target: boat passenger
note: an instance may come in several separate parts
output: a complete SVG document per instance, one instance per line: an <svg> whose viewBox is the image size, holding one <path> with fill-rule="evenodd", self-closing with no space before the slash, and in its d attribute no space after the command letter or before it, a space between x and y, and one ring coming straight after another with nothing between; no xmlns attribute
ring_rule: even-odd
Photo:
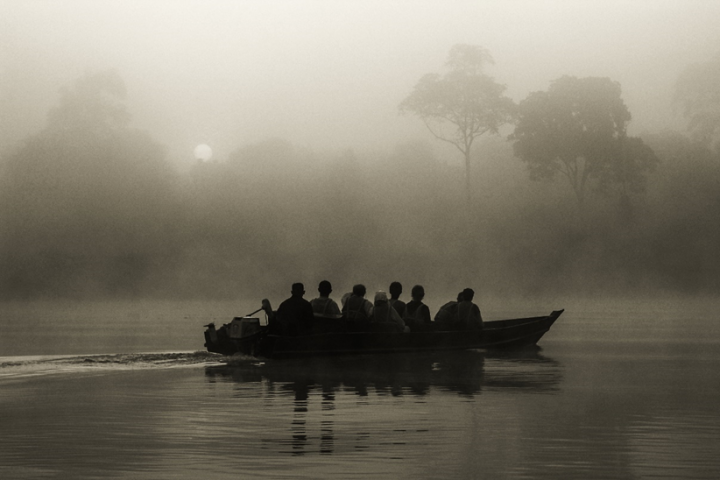
<svg viewBox="0 0 720 480"><path fill-rule="evenodd" d="M324 280L320 282L318 289L319 297L314 299L310 302L312 306L314 315L317 318L325 318L338 319L342 317L340 309L335 301L329 298L329 296L332 291L332 287L330 281Z"/></svg>
<svg viewBox="0 0 720 480"><path fill-rule="evenodd" d="M378 291L375 295L371 322L384 331L391 331L398 332L409 331L409 330L402 318L390 304L386 292Z"/></svg>
<svg viewBox="0 0 720 480"><path fill-rule="evenodd" d="M350 330L362 330L366 329L372 316L373 306L368 300L364 298L366 292L366 288L363 284L358 284L353 287L352 293L343 297L343 305L342 312Z"/></svg>
<svg viewBox="0 0 720 480"><path fill-rule="evenodd" d="M272 309L269 299L262 299L262 310L266 313L269 330L270 333L277 335L281 334L281 329L276 314L277 312Z"/></svg>
<svg viewBox="0 0 720 480"><path fill-rule="evenodd" d="M391 297L389 301L390 305L394 307L394 308L403 319L405 315L406 303L398 299L402 292L402 283L395 281L390 284L389 291Z"/></svg>
<svg viewBox="0 0 720 480"><path fill-rule="evenodd" d="M293 283L290 298L281 303L276 313L276 317L280 327L281 334L295 336L309 332L313 322L313 308L311 304L303 298L305 292L303 283Z"/></svg>
<svg viewBox="0 0 720 480"><path fill-rule="evenodd" d="M455 329L454 321L457 317L457 306L459 302L463 301L463 292L458 293L456 301L451 301L441 306L436 314L434 319L439 329L444 330Z"/></svg>
<svg viewBox="0 0 720 480"><path fill-rule="evenodd" d="M413 287L411 292L412 300L407 304L404 319L407 326L413 331L418 331L427 330L432 326L432 322L429 307L422 302L425 296L424 287L417 285Z"/></svg>
<svg viewBox="0 0 720 480"><path fill-rule="evenodd" d="M470 288L465 288L462 293L463 300L458 303L457 308L457 313L458 325L461 329L472 330L481 330L483 321L479 307L474 303L472 301L474 297L474 291Z"/></svg>

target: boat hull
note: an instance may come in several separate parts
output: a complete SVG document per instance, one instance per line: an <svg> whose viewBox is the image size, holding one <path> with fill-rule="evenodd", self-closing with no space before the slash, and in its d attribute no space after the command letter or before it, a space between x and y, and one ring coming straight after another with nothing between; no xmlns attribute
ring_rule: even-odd
<svg viewBox="0 0 720 480"><path fill-rule="evenodd" d="M564 310L559 310L545 316L506 320L488 321L483 324L483 329L478 331L438 331L400 332L330 332L296 336L284 336L271 334L266 327L243 338L230 338L227 332L228 326L221 327L217 332L206 330L205 335L206 341L205 345L208 351L230 356L237 353L267 358L308 357L314 356L355 354L462 350L471 349L508 349L535 345L550 328Z"/></svg>

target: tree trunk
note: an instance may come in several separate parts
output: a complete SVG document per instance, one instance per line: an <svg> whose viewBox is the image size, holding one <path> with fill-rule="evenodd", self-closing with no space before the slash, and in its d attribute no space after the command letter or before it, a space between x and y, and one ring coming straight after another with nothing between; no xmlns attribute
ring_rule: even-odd
<svg viewBox="0 0 720 480"><path fill-rule="evenodd" d="M576 188L575 190L578 208L580 210L582 210L584 205L584 190L580 188Z"/></svg>
<svg viewBox="0 0 720 480"><path fill-rule="evenodd" d="M471 195L471 188L470 165L471 156L470 153L471 148L467 148L464 153L465 159L465 180L466 198L466 202L468 210L470 209L471 205L472 196Z"/></svg>

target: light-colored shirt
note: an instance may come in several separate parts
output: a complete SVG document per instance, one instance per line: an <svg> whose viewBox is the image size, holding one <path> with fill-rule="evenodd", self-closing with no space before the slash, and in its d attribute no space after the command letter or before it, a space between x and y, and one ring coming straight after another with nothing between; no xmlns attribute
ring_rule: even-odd
<svg viewBox="0 0 720 480"><path fill-rule="evenodd" d="M369 301L367 299L350 294L343 302L343 312L346 312L348 320L355 320L362 317L364 320L369 321L372 316L373 310L373 304Z"/></svg>
<svg viewBox="0 0 720 480"><path fill-rule="evenodd" d="M313 308L314 317L327 318L341 318L342 314L336 302L328 297L321 296L310 301Z"/></svg>
<svg viewBox="0 0 720 480"><path fill-rule="evenodd" d="M379 323L390 323L395 325L399 331L403 331L405 328L405 323L404 321L393 307L386 301L382 302L376 302L373 309L372 322Z"/></svg>

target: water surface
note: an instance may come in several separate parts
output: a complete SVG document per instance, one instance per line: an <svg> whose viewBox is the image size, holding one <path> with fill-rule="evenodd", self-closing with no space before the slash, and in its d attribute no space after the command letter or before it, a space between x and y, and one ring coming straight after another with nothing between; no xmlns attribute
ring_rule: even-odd
<svg viewBox="0 0 720 480"><path fill-rule="evenodd" d="M122 351L79 339L71 348L98 348L81 355L71 351L32 357L0 353L0 478L146 478L151 479L314 478L717 478L720 471L720 409L716 406L720 387L720 339L714 305L651 304L632 309L620 305L566 312L540 343L542 348L502 355L479 351L429 355L352 356L332 359L269 361L238 357L228 364L220 357L195 350L147 353L154 342L163 346L163 328L172 328L175 316L145 329L141 341L126 326L118 327L135 347ZM187 314L196 325L208 319ZM81 318L79 329L92 328Z"/></svg>

